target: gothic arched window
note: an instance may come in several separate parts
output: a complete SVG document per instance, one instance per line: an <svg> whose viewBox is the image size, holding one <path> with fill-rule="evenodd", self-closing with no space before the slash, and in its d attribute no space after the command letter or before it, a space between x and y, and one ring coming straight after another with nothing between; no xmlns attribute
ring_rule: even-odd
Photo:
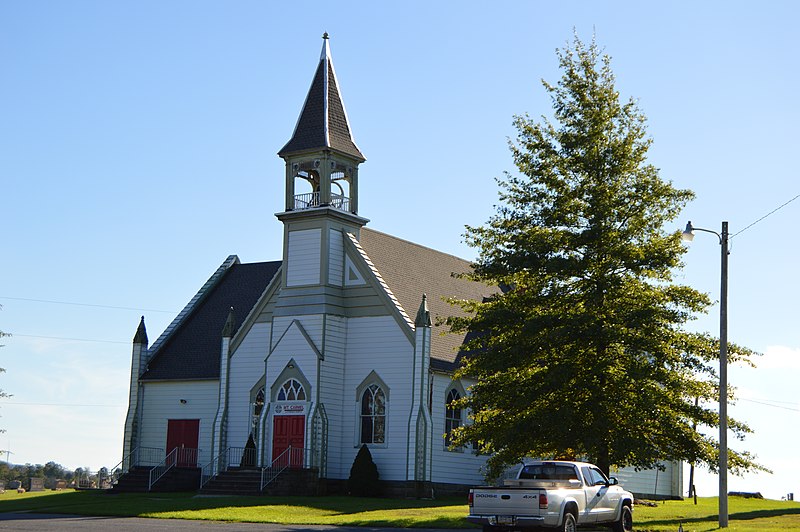
<svg viewBox="0 0 800 532"><path fill-rule="evenodd" d="M306 401L306 394L301 383L294 379L288 379L281 387L277 395L277 400L282 401Z"/></svg>
<svg viewBox="0 0 800 532"><path fill-rule="evenodd" d="M258 431L258 426L259 420L265 404L265 388L261 387L256 394L252 404L251 431L256 436Z"/></svg>
<svg viewBox="0 0 800 532"><path fill-rule="evenodd" d="M446 397L445 426L445 442L448 447L452 444L452 431L462 424L462 409L454 403L462 397L454 387L448 393Z"/></svg>
<svg viewBox="0 0 800 532"><path fill-rule="evenodd" d="M386 395L381 387L376 384L371 384L366 388L361 396L361 426L360 443L375 444L381 444L385 443L386 418Z"/></svg>

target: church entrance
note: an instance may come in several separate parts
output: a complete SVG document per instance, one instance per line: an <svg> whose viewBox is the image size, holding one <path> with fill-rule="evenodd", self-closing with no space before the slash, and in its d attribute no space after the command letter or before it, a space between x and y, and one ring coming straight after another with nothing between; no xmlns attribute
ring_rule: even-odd
<svg viewBox="0 0 800 532"><path fill-rule="evenodd" d="M273 418L273 423L272 462L281 457L280 464L275 465L287 465L290 467L303 467L305 420L305 415L278 415ZM290 452L284 453L290 447L292 448Z"/></svg>
<svg viewBox="0 0 800 532"><path fill-rule="evenodd" d="M176 455L176 467L196 467L198 458L199 427L200 419L168 419L166 451L167 455L177 448Z"/></svg>

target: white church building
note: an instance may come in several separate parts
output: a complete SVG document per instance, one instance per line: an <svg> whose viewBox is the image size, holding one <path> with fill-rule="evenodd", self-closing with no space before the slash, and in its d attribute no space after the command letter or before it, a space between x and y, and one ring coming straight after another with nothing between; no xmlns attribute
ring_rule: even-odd
<svg viewBox="0 0 800 532"><path fill-rule="evenodd" d="M470 262L368 228L359 201L360 164L366 160L353 139L337 81L326 34L319 63L292 136L278 154L285 162L285 201L277 217L284 227L282 257L279 261L244 264L234 255L228 256L152 346L148 344L143 317L134 339L128 413L125 422L123 457L126 470L137 465L201 469L203 483L242 463L260 471L265 483L280 464L311 471L331 491L342 490L360 446L367 444L388 493L419 496L458 490L483 482L482 467L486 460L470 448L448 449L447 433L467 421L466 412L448 405L469 392L470 383L453 379L464 337L443 333L435 321L458 312L444 298L482 299L494 289L451 275L469 271ZM682 492L681 464L666 463L664 471L620 471L617 475L625 487L638 494L677 498Z"/></svg>

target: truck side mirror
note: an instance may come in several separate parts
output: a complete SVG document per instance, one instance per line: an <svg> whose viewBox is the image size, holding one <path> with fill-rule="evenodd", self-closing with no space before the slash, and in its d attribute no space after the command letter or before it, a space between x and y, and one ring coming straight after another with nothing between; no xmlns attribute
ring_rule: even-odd
<svg viewBox="0 0 800 532"><path fill-rule="evenodd" d="M612 485L618 485L619 483L618 479L615 477L610 477L609 480L608 485L614 486Z"/></svg>

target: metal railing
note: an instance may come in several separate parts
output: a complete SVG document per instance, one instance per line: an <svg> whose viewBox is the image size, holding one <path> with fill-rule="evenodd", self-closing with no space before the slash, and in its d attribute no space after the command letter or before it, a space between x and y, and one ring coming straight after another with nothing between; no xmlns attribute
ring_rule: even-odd
<svg viewBox="0 0 800 532"><path fill-rule="evenodd" d="M295 195L294 200L294 209L299 210L317 207L321 206L320 205L320 192L315 192L307 193Z"/></svg>
<svg viewBox="0 0 800 532"><path fill-rule="evenodd" d="M310 455L310 449L300 448L295 448L290 446L277 457L272 462L270 466L261 469L261 483L260 490L263 490L266 486L272 482L284 471L289 468L296 468L300 469L306 467L307 459Z"/></svg>
<svg viewBox="0 0 800 532"><path fill-rule="evenodd" d="M200 486L201 489L213 478L219 474L219 472L226 468L225 458L227 453L227 450L214 457L209 463L201 467Z"/></svg>
<svg viewBox="0 0 800 532"><path fill-rule="evenodd" d="M139 466L150 466L158 464L161 460L165 450L161 448L145 447L137 447L122 459L122 461L110 469L110 482L112 486L118 483L121 476L128 472L132 467Z"/></svg>
<svg viewBox="0 0 800 532"><path fill-rule="evenodd" d="M148 491L150 491L155 483L159 480L170 470L175 467L196 467L199 450L194 448L176 447L157 465L150 470L149 474Z"/></svg>
<svg viewBox="0 0 800 532"><path fill-rule="evenodd" d="M320 191L294 195L294 210L300 210L314 208L322 206L320 200ZM349 212L350 208L350 201L348 197L340 194L331 194L331 201L329 205L337 209Z"/></svg>
<svg viewBox="0 0 800 532"><path fill-rule="evenodd" d="M202 467L200 487L201 488L221 472L233 467L254 467L256 464L257 453L255 448L237 447L230 447L215 457L207 464Z"/></svg>

